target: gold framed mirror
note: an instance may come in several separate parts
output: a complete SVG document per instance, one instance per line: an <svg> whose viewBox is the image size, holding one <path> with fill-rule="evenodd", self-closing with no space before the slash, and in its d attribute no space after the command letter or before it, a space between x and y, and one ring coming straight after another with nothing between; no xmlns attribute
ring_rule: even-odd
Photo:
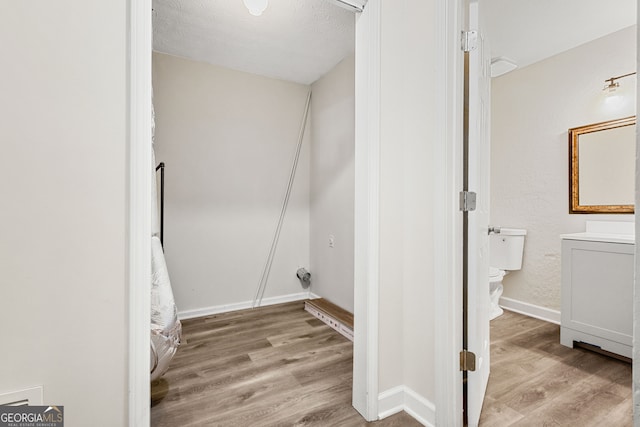
<svg viewBox="0 0 640 427"><path fill-rule="evenodd" d="M623 118L569 129L569 214L634 214L635 180L635 135L636 116Z"/></svg>

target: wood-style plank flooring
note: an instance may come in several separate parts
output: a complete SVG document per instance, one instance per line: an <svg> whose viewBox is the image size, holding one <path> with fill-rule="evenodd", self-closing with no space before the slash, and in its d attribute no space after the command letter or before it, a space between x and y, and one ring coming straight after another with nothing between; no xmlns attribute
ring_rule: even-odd
<svg viewBox="0 0 640 427"><path fill-rule="evenodd" d="M401 427L421 426L404 412L375 423L368 423L351 407L352 375L352 343L304 310L302 301L250 310L246 310L183 321L183 342L164 377L152 385L151 425L155 427L222 426L246 427L253 426L367 426Z"/></svg>
<svg viewBox="0 0 640 427"><path fill-rule="evenodd" d="M491 372L480 422L481 427L500 426L570 426L619 427L632 425L632 383L631 364L580 348L571 349L560 345L559 326L511 312L507 312L491 322Z"/></svg>

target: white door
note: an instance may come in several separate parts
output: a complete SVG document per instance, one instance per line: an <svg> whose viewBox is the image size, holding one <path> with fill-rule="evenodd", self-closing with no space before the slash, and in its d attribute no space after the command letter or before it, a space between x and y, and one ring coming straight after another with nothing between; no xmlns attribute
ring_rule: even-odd
<svg viewBox="0 0 640 427"><path fill-rule="evenodd" d="M467 349L476 355L475 371L469 371L467 375L467 416L469 426L478 426L481 411L489 375L490 361L489 319L490 313L489 282L489 249L488 244L490 148L489 125L490 101L490 56L487 42L482 31L478 0L471 0L468 5L469 29L476 31L475 48L468 53L469 114L468 161L468 190L476 193L476 208L468 213L468 267L467 283L468 293L467 316Z"/></svg>

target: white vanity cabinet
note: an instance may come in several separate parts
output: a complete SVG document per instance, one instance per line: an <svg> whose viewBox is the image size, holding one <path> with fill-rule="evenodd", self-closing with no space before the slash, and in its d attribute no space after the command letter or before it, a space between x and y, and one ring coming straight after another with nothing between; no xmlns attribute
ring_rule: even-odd
<svg viewBox="0 0 640 427"><path fill-rule="evenodd" d="M612 235L586 232L562 235L561 344L572 347L574 342L581 342L593 345L607 351L632 358L634 256L635 244L632 235Z"/></svg>

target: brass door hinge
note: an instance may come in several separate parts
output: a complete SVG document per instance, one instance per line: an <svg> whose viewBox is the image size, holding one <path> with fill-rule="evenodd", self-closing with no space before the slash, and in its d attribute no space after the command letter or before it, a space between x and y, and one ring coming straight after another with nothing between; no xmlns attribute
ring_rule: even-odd
<svg viewBox="0 0 640 427"><path fill-rule="evenodd" d="M476 367L476 356L474 353L467 350L462 350L460 353L460 371L475 371Z"/></svg>

